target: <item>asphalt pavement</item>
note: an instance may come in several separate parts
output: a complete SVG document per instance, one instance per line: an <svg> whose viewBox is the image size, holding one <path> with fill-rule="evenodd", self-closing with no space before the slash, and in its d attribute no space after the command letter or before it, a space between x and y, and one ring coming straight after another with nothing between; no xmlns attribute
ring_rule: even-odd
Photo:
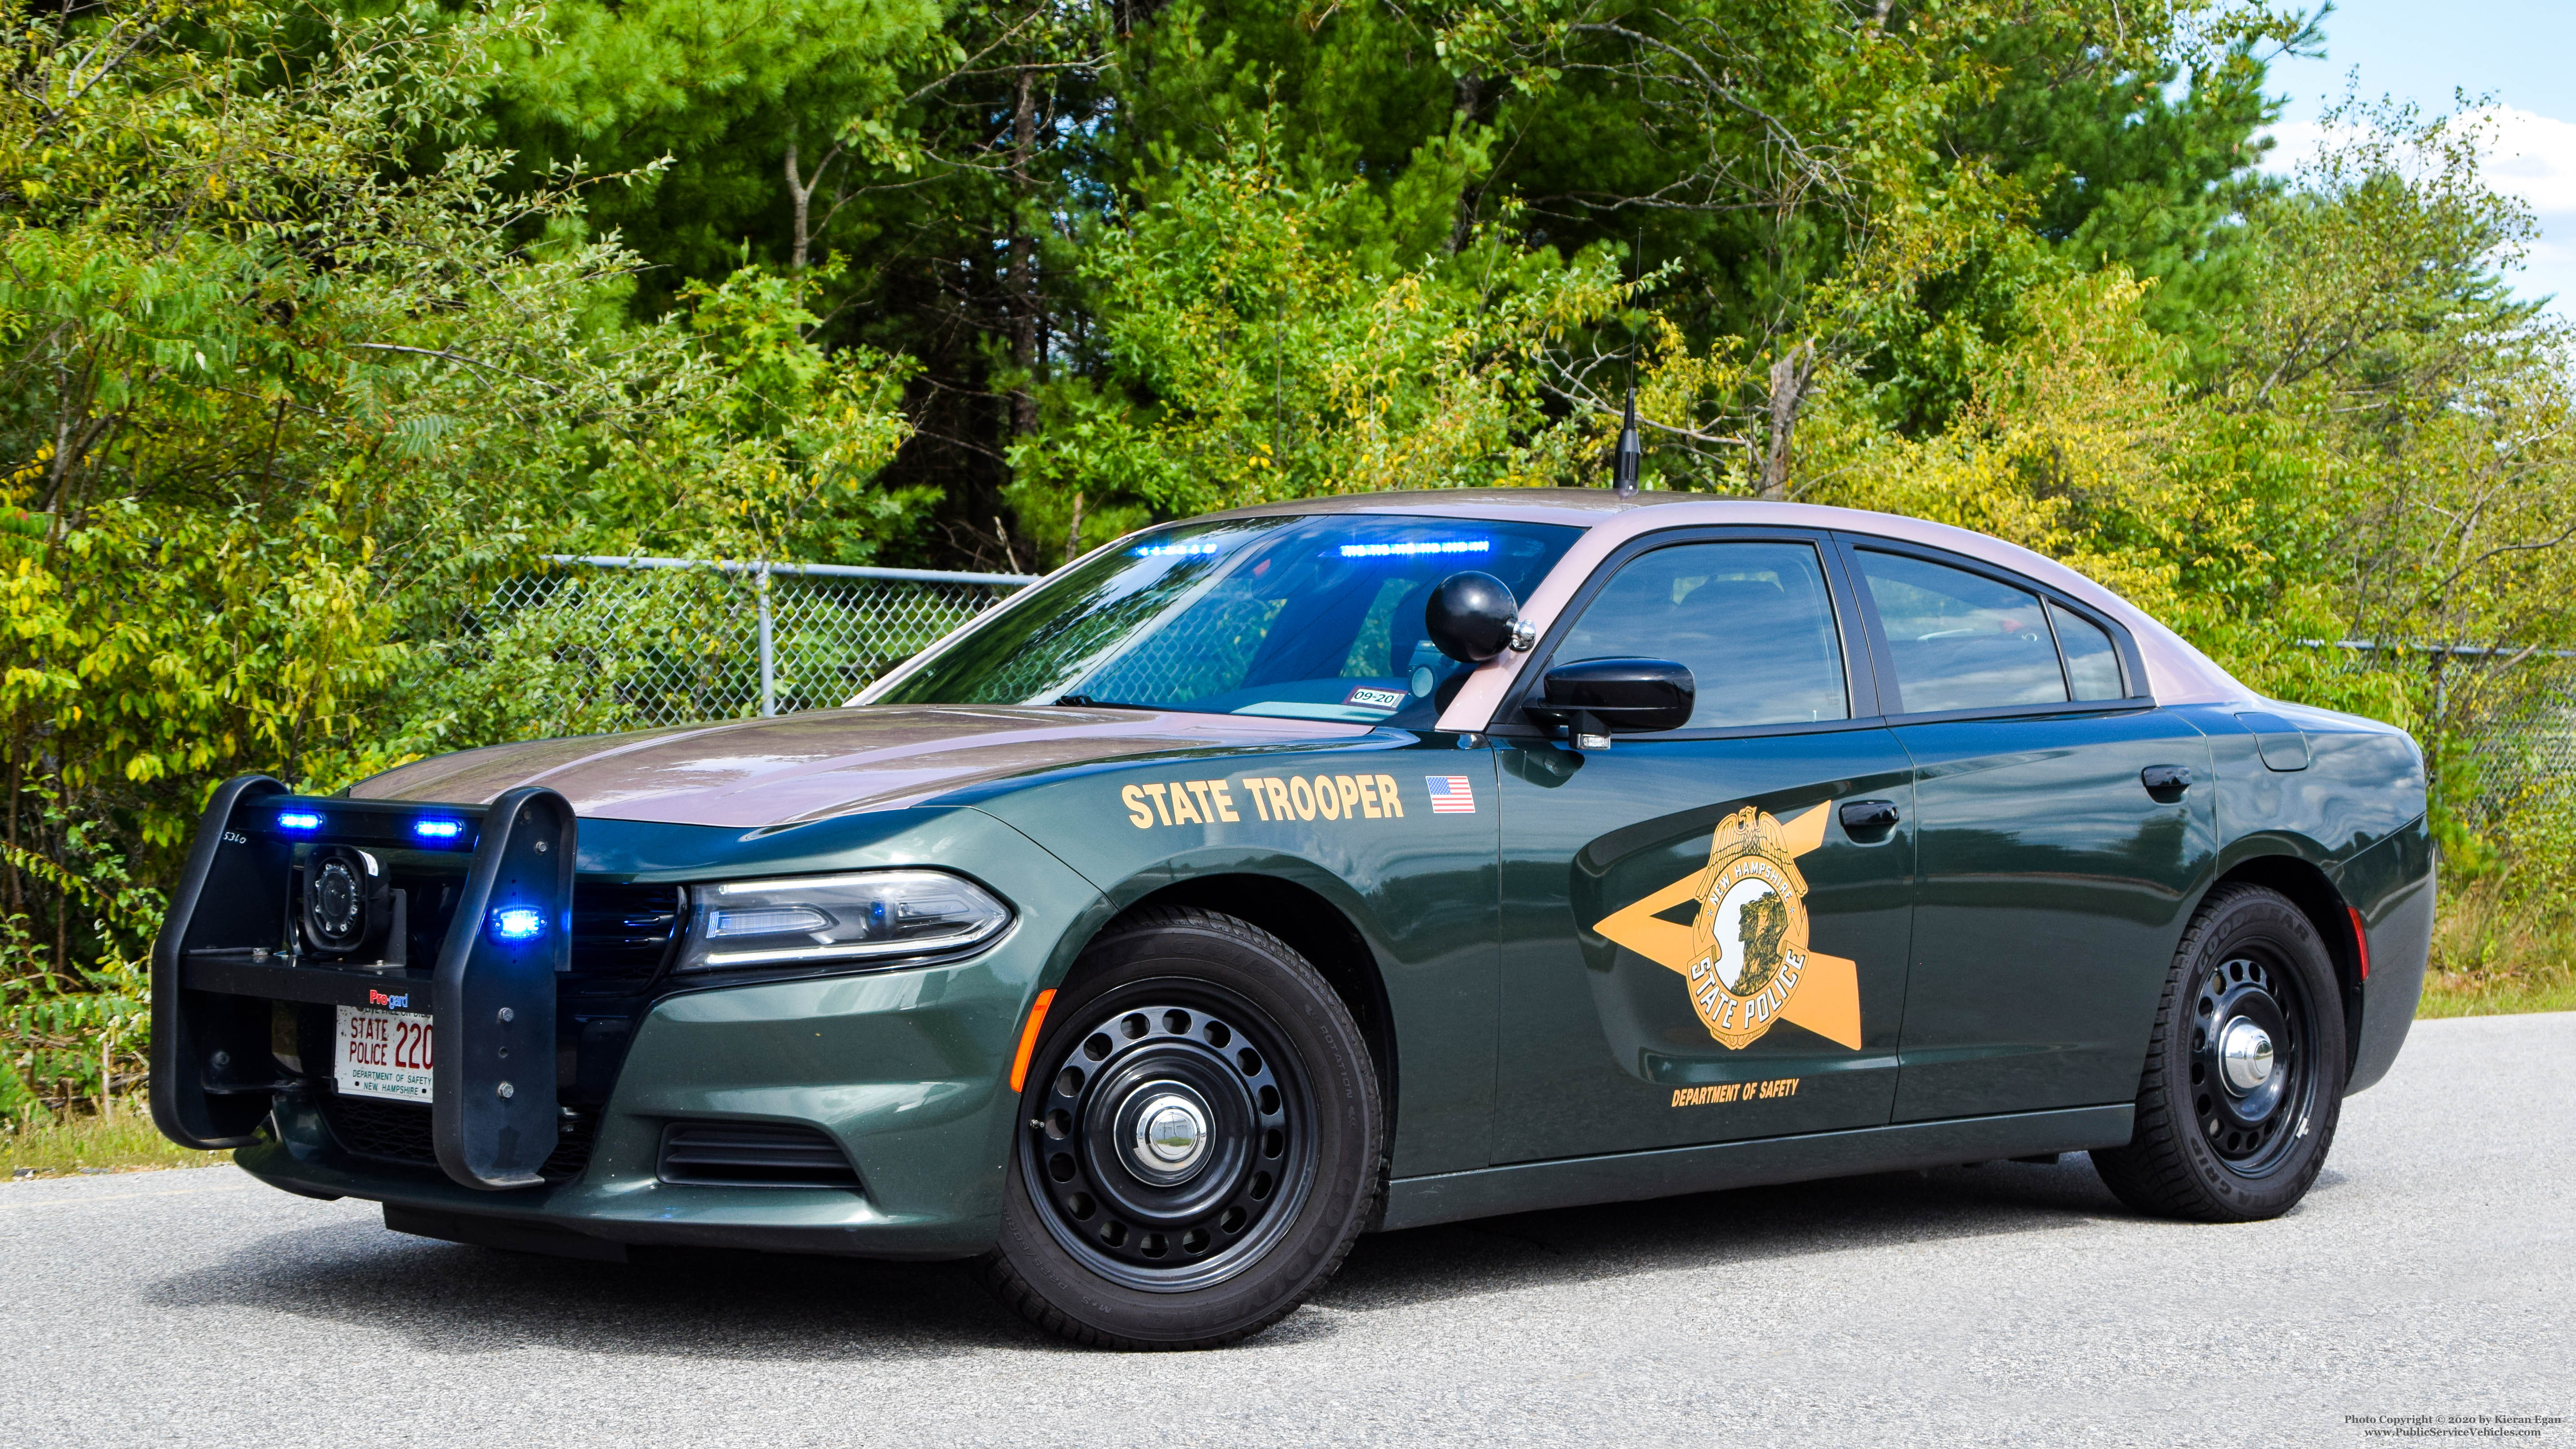
<svg viewBox="0 0 2576 1449"><path fill-rule="evenodd" d="M703 1253L623 1267L519 1256L391 1234L371 1203L313 1203L264 1188L228 1167L0 1185L0 1445L245 1445L356 1449L417 1445L709 1445L1469 1443L1901 1444L2373 1444L2406 1419L2484 1441L2524 1415L2558 1420L2510 1442L2576 1443L2576 1013L2420 1023L2389 1079L2349 1103L2328 1169L2302 1208L2276 1222L2214 1228L2145 1220L2124 1211L2077 1156L2055 1166L2000 1164L1537 1214L1367 1238L1320 1296L1267 1335L1228 1351L1143 1357L1079 1350L1037 1336L992 1304L962 1269Z"/></svg>

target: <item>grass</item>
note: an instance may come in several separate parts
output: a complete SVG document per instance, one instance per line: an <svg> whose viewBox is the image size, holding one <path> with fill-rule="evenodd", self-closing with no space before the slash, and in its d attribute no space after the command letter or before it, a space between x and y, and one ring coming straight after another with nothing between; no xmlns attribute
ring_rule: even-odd
<svg viewBox="0 0 2576 1449"><path fill-rule="evenodd" d="M2457 891L2445 890L2437 915L2431 963L2418 1016L2424 1018L2576 1010L2576 921L2563 912L2540 910L2508 897L2498 885L2481 880Z"/></svg>
<svg viewBox="0 0 2576 1449"><path fill-rule="evenodd" d="M113 1119L103 1119L94 1114L68 1114L58 1122L18 1130L15 1124L0 1125L0 1179L63 1176L86 1172L123 1172L165 1168L213 1165L229 1161L229 1153L192 1151L169 1142L152 1124L146 1106L137 1101L121 1104Z"/></svg>
<svg viewBox="0 0 2576 1449"><path fill-rule="evenodd" d="M2429 972L2417 1014L2419 1019L2538 1012L2576 1011L2576 972L2563 961L2550 970L2527 974Z"/></svg>

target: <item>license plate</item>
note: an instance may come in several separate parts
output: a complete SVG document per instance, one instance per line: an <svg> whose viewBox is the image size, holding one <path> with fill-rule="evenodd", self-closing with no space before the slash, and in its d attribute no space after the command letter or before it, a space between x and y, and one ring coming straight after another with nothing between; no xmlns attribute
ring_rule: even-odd
<svg viewBox="0 0 2576 1449"><path fill-rule="evenodd" d="M340 1093L423 1103L432 1101L432 1018L425 1014L342 1006L338 1007L333 1074Z"/></svg>

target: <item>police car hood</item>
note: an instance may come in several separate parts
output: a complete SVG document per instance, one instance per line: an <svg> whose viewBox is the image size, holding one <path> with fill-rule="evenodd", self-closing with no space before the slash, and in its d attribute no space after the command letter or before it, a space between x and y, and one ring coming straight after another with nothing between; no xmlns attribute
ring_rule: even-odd
<svg viewBox="0 0 2576 1449"><path fill-rule="evenodd" d="M1093 762L1206 750L1346 739L1369 732L1364 725L1244 716L1061 707L949 706L873 706L801 713L777 718L495 746L434 757L390 770L351 787L353 797L480 804L518 785L542 785L562 793L582 817L747 828L787 825L861 811L915 805L958 789Z"/></svg>

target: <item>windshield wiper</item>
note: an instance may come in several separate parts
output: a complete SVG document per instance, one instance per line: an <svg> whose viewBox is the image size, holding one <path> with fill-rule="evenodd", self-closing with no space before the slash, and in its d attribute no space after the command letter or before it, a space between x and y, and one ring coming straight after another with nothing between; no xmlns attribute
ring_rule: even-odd
<svg viewBox="0 0 2576 1449"><path fill-rule="evenodd" d="M1056 707L1087 707L1133 709L1150 709L1152 706L1104 700L1080 693L1061 695L1053 702Z"/></svg>

